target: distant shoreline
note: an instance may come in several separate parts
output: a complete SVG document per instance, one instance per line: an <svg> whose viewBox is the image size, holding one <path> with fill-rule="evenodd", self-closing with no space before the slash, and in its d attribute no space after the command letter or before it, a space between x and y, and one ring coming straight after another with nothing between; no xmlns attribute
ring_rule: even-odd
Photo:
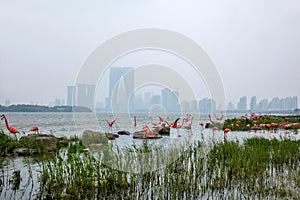
<svg viewBox="0 0 300 200"><path fill-rule="evenodd" d="M39 105L21 104L18 104L16 105L4 106L0 105L0 112L94 112L91 109L83 106L56 106L52 107ZM300 114L300 109L296 108L298 109L290 110L284 110L280 111L276 110L272 111L254 111L254 113L269 114L279 114L283 115L288 114ZM226 110L225 112L228 114L241 114L250 113L253 111L247 110ZM138 110L133 113L147 113L150 111L144 110ZM201 112L197 111L199 112L182 112L185 113L194 113L209 114L211 113ZM109 113L105 111L97 111L96 109L96 113ZM216 114L217 113L221 111L215 110Z"/></svg>
<svg viewBox="0 0 300 200"><path fill-rule="evenodd" d="M22 104L18 104L16 105L4 106L0 105L0 112L91 112L93 111L89 108L81 106L57 106L51 107L47 106L35 105Z"/></svg>

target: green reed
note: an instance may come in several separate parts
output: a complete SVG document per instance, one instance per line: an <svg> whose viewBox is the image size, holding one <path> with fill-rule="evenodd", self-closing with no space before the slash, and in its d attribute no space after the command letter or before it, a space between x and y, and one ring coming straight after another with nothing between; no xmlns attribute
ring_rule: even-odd
<svg viewBox="0 0 300 200"><path fill-rule="evenodd" d="M177 199L220 198L224 199L263 198L297 198L300 194L300 167L300 142L289 138L276 139L252 138L241 142L237 141L211 144L200 141L191 144L187 143L175 148L167 148L145 146L137 147L136 145L122 149L107 146L99 152L89 153L68 153L64 155L57 155L54 159L41 162L41 176L39 199ZM109 155L109 159L104 158Z"/></svg>

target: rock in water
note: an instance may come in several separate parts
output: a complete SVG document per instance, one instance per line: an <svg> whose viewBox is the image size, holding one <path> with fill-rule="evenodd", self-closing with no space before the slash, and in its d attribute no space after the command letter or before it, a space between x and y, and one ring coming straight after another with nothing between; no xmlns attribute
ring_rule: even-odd
<svg viewBox="0 0 300 200"><path fill-rule="evenodd" d="M170 135L170 127L157 127L152 131L159 133L161 135L165 135L166 136Z"/></svg>
<svg viewBox="0 0 300 200"><path fill-rule="evenodd" d="M43 134L30 134L26 136L22 136L19 141L20 144L25 147L29 147L33 149L39 149L47 151L55 151L56 149L57 144L57 140L54 136Z"/></svg>
<svg viewBox="0 0 300 200"><path fill-rule="evenodd" d="M42 148L43 149L48 151L52 151L56 149L57 141L57 139L53 137L36 137L36 140L38 143Z"/></svg>
<svg viewBox="0 0 300 200"><path fill-rule="evenodd" d="M114 139L119 137L119 135L112 133L106 133L107 138L110 140L114 140Z"/></svg>
<svg viewBox="0 0 300 200"><path fill-rule="evenodd" d="M142 131L138 131L133 133L133 138L136 139L157 139L162 138L162 135L161 135L157 133L151 134L146 134L146 133Z"/></svg>
<svg viewBox="0 0 300 200"><path fill-rule="evenodd" d="M118 131L118 134L121 135L130 135L130 132L125 130L121 130L123 131Z"/></svg>

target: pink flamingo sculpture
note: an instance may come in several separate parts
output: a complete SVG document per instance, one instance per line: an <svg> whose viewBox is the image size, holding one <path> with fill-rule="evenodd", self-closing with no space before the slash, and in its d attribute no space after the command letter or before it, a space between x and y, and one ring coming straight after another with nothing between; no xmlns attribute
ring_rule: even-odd
<svg viewBox="0 0 300 200"><path fill-rule="evenodd" d="M15 135L16 141L17 139L17 138L16 134L21 132L18 131L20 130L18 130L12 126L9 126L8 121L5 115L3 113L1 116L1 120L5 119L3 120L5 120L6 127L9 132Z"/></svg>
<svg viewBox="0 0 300 200"><path fill-rule="evenodd" d="M37 126L33 126L29 131L35 131L37 135L38 133L39 135L39 128Z"/></svg>
<svg viewBox="0 0 300 200"><path fill-rule="evenodd" d="M106 119L105 120L109 127L111 131L112 134L112 127L115 122L116 122L117 118L116 118L110 122Z"/></svg>

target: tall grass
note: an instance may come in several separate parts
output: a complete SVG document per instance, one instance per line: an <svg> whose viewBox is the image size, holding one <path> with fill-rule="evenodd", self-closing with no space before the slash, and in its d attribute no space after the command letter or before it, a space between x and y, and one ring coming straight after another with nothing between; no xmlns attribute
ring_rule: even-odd
<svg viewBox="0 0 300 200"><path fill-rule="evenodd" d="M300 172L299 164L300 158L300 142L289 139L280 140L276 139L269 140L261 138L252 138L244 141L244 143L235 142L215 143L211 146L202 142L167 150L162 148L150 148L146 146L129 148L122 154L116 150L113 156L115 165L108 165L103 160L103 154L79 153L70 154L66 157L58 156L53 159L41 163L41 181L39 198L60 199L177 199L217 198L228 199L255 198L297 198L300 194L299 188L300 182L299 176ZM136 172L128 170L137 166L138 164L148 170ZM140 153L149 153L153 153L151 157L139 157ZM168 164L160 168L157 166L167 159ZM144 165L147 160L156 170L149 170L150 165ZM172 157L174 153L179 153L180 157ZM127 170L121 171L116 166ZM156 168L153 164L157 163Z"/></svg>

